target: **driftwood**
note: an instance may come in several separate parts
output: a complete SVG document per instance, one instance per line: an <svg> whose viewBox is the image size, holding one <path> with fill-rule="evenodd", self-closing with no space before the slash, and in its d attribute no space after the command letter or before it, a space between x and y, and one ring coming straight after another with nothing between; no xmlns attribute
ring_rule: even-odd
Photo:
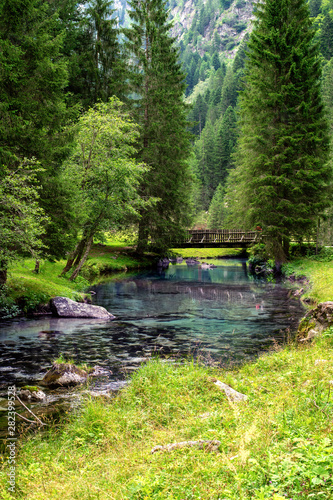
<svg viewBox="0 0 333 500"><path fill-rule="evenodd" d="M15 396L16 398L22 406L34 417L39 424L43 426L48 425L44 423L25 405L17 395L16 393ZM21 416L22 415L19 415L23 418L25 418Z"/></svg>
<svg viewBox="0 0 333 500"><path fill-rule="evenodd" d="M187 441L169 444L163 446L159 445L154 447L151 451L152 454L158 451L171 451L178 448L189 447L196 447L210 451L216 451L222 442L215 440L199 440L197 441Z"/></svg>
<svg viewBox="0 0 333 500"><path fill-rule="evenodd" d="M247 396L243 394L236 391L226 384L218 380L214 380L214 384L221 390L224 391L229 401L229 402L233 402L236 403L241 401L245 401L247 398Z"/></svg>

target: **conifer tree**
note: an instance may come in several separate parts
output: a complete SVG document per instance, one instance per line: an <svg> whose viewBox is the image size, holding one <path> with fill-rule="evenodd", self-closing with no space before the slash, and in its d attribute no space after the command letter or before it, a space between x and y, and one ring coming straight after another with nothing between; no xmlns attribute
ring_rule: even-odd
<svg viewBox="0 0 333 500"><path fill-rule="evenodd" d="M93 0L85 10L82 19L82 45L78 46L79 64L79 68L76 81L72 80L71 82L74 92L80 94L85 108L92 106L98 101L107 102L110 97L114 95L124 100L126 89L125 81L127 76L125 59L122 53L122 49L118 41L119 33L117 18L113 18L114 11L111 0Z"/></svg>
<svg viewBox="0 0 333 500"><path fill-rule="evenodd" d="M209 207L208 226L211 229L222 229L225 223L225 212L226 212L224 204L224 190L222 184L219 184L215 192Z"/></svg>
<svg viewBox="0 0 333 500"><path fill-rule="evenodd" d="M235 110L230 105L218 124L217 132L216 151L215 156L217 164L216 168L217 170L217 179L219 183L224 185L227 177L228 171L232 166L232 156L235 151L237 136L236 122L237 122Z"/></svg>
<svg viewBox="0 0 333 500"><path fill-rule="evenodd" d="M69 193L65 193L58 181L59 166L67 152L68 144L61 130L70 117L66 102L65 89L68 81L67 62L63 54L64 28L56 10L50 2L39 0L0 0L0 7L0 177L5 166L12 171L16 171L17 166L25 160L35 158L40 162L43 169L38 171L38 180L41 185L39 204L48 216L49 222L43 236L43 241L49 256L59 257L64 255L73 236L72 218L68 204Z"/></svg>
<svg viewBox="0 0 333 500"><path fill-rule="evenodd" d="M189 223L189 207L191 175L187 161L190 153L190 142L187 130L186 109L183 98L185 87L185 77L181 70L178 51L174 45L174 40L169 34L171 26L168 20L165 0L133 0L129 3L132 9L129 14L132 20L131 28L124 30L133 62L132 86L137 98L134 104L134 110L137 114L142 130L139 148L139 159L149 166L150 170L142 187L142 196L160 198L155 206L146 211L142 211L139 226L138 251L143 251L147 246L149 237L161 248L167 246L170 237L174 237L180 229Z"/></svg>
<svg viewBox="0 0 333 500"><path fill-rule="evenodd" d="M237 170L231 177L237 184L230 185L228 206L233 201L233 211L250 227L259 224L267 236L272 254L279 263L284 260L288 251L288 243L291 236L301 238L310 233L316 225L318 216L329 203L331 169L328 163L329 143L326 120L320 94L320 68L318 48L313 42L314 33L309 16L308 8L304 0L268 0L257 5L255 28L251 35L245 73L246 77L245 89L241 96L241 135L238 151Z"/></svg>
<svg viewBox="0 0 333 500"><path fill-rule="evenodd" d="M328 60L330 60L333 54L333 21L329 12L327 12L324 17L321 25L320 38L320 46L322 55Z"/></svg>

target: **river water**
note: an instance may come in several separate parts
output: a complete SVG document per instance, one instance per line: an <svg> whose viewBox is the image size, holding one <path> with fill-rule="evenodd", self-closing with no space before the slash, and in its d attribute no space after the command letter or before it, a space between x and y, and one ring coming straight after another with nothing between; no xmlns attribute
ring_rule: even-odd
<svg viewBox="0 0 333 500"><path fill-rule="evenodd" d="M79 363L98 364L112 372L104 383L124 378L139 366L141 362L157 353L172 358L198 354L204 359L211 359L224 365L240 362L252 358L262 351L271 347L274 341L282 342L288 329L294 330L304 311L299 301L294 298L288 298L289 287L283 283L273 283L256 280L248 275L246 260L225 259L213 262L219 267L212 269L201 269L199 265L189 266L185 263L170 266L165 270L122 275L122 279L115 277L104 283L91 288L94 303L105 307L117 317L111 323L94 320L60 319L50 317L10 321L0 324L0 389L14 383L19 387L26 384L37 384L51 364L60 354Z"/></svg>

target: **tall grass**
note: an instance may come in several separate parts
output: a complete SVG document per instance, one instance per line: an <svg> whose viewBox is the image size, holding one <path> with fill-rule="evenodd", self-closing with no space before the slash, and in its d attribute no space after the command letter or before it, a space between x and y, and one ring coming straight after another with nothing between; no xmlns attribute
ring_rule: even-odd
<svg viewBox="0 0 333 500"><path fill-rule="evenodd" d="M333 443L332 439L333 399L331 392L333 376L333 336L329 335L316 341L313 345L300 348L291 345L260 357L257 361L233 371L226 371L189 362L177 366L156 359L144 366L134 375L129 386L111 401L89 398L80 413L71 415L65 425L50 429L48 433L32 436L21 444L15 498L43 500L62 499L147 499L242 499L333 499ZM222 441L217 453L191 447L151 454L151 449L156 445L198 439L216 439ZM214 376L248 396L248 401L237 404L229 403L225 396L213 383ZM6 492L6 467L4 467L1 479L3 499L13 498Z"/></svg>

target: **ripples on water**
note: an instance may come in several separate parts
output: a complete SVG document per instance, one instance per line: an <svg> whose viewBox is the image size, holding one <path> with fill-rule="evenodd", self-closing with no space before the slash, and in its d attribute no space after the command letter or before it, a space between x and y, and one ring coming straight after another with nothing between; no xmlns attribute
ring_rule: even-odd
<svg viewBox="0 0 333 500"><path fill-rule="evenodd" d="M18 320L0 324L0 385L14 382L18 385L36 382L41 379L53 360L62 353L64 357L73 358L75 362L85 362L91 365L98 364L112 369L111 379L118 379L136 368L141 361L155 353L178 355L187 355L198 350L225 364L245 360L270 347L274 339L282 341L287 328L293 329L304 311L298 300L288 298L288 287L281 283L267 283L254 280L248 276L246 262L239 260L214 261L218 268L204 270L196 266L190 267L185 264L170 265L169 269L159 272L144 272L130 275L124 279L115 278L94 288L93 302L105 307L118 318L114 321L106 323L98 320L59 319L48 317L36 320Z"/></svg>

